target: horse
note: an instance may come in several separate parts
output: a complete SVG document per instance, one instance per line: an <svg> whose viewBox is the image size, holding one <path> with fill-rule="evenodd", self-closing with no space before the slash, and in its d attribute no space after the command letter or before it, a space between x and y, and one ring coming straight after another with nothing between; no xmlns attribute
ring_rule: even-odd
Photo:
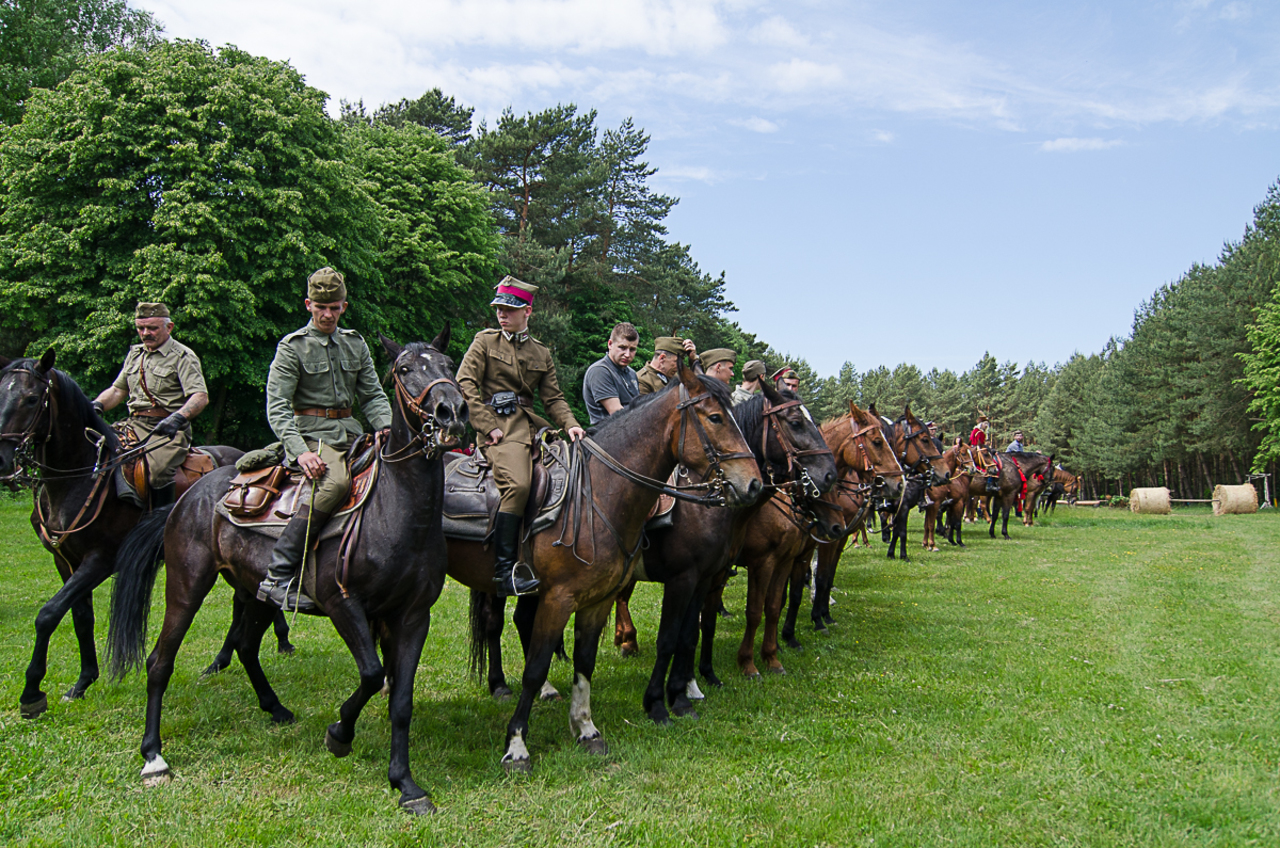
<svg viewBox="0 0 1280 848"><path fill-rule="evenodd" d="M391 731L389 782L400 791L399 807L412 814L435 811L427 792L416 783L410 771L408 753L415 673L429 628L431 608L443 588L447 555L441 523L443 488L442 452L464 433L469 411L453 376L453 362L444 355L450 336L448 325L430 344L415 342L402 347L384 336L381 343L391 360L395 399L391 427L374 438L380 466L363 508L354 514L343 537L320 540L313 565L303 569L314 581L304 588L350 649L359 670L359 688L340 706L340 720L327 726L324 744L338 758L350 753L357 719L368 700L388 682ZM122 550L109 636L113 672L122 673L140 660L150 588L158 567L155 550L162 535L166 577L166 608L163 629L147 662L146 724L141 746L144 784L164 783L172 773L161 754L161 709L178 649L200 605L221 574L245 602L244 628L237 650L262 708L279 724L295 719L273 691L258 660L258 647L276 607L255 598L274 544L269 536L235 526L215 510L234 474L229 469L209 474L165 516L147 517Z"/></svg>
<svg viewBox="0 0 1280 848"><path fill-rule="evenodd" d="M845 530L831 542L819 543L812 540L797 560L798 565L791 577L788 611L780 636L791 648L802 647L795 635L796 619L813 552L817 551L817 565L813 575L814 589L811 607L811 618L818 632L825 632L826 624L835 623L830 614L830 596L836 568L849 538L864 528L868 517L874 515L874 504L892 502L902 495L905 473L891 445L883 436L879 419L850 401L848 414L821 424L822 435L835 456L840 481L837 485L837 503L843 511Z"/></svg>
<svg viewBox="0 0 1280 848"><path fill-rule="evenodd" d="M908 473L904 490L893 509L880 511L883 523L882 536L888 544L887 558L895 559L895 547L900 543L902 562L909 561L907 550L907 520L912 509L923 501L928 488L946 483L945 468L941 464L942 452L940 443L930 435L928 429L912 414L908 404L900 418L893 422L881 417L881 428L885 438L890 440L899 459ZM878 415L873 403L868 410L874 415Z"/></svg>
<svg viewBox="0 0 1280 848"><path fill-rule="evenodd" d="M80 676L62 698L67 701L81 698L100 675L95 643L92 592L114 572L118 546L144 513L138 506L117 496L113 476L123 454L116 433L94 409L89 399L70 376L54 367L56 355L52 347L40 358L0 359L0 476L12 482L24 475L34 487L33 529L52 556L63 585L35 617L36 641L19 702L21 716L32 719L48 710L48 698L40 688L47 671L48 647L53 634L70 609L80 654ZM219 466L234 462L242 452L227 446L201 447ZM185 488L189 481L179 474L179 484ZM286 628L281 647L288 644Z"/></svg>
<svg viewBox="0 0 1280 848"><path fill-rule="evenodd" d="M1002 534L1005 539L1010 539L1007 529L1009 513L1016 502L1043 486L1045 473L1053 467L1053 457L1035 453L1014 452L995 454L999 471L1000 493L991 497L989 536L995 539L995 526L998 516L1003 515Z"/></svg>
<svg viewBox="0 0 1280 848"><path fill-rule="evenodd" d="M616 596L631 578L647 515L662 491L716 505L747 506L758 499L764 485L754 457L731 413L729 389L721 380L692 373L681 360L676 377L663 391L642 397L601 423L571 447L570 480L565 506L554 524L525 541L523 560L531 563L542 583L540 594L519 597L513 617L526 653L520 696L507 729L502 765L509 772L528 772L532 768L528 746L530 710L546 681L550 663L570 616L574 616L574 679L569 709L570 724L580 747L592 754L605 754L608 746L592 719L590 705L591 682L601 634ZM450 539L448 575L474 590L492 592L494 554L480 542ZM473 591L472 665L477 668L491 649L484 621L477 623ZM703 482L689 488L705 494L695 496L687 489L671 489L664 484L678 463Z"/></svg>
<svg viewBox="0 0 1280 848"><path fill-rule="evenodd" d="M965 547L957 538L964 510L969 498L970 477L964 473L968 459L968 445L956 445L943 452L941 464L946 470L948 479L946 483L929 488L925 507L924 548L928 551L937 551L936 534L944 516L947 520L946 536L950 544Z"/></svg>
<svg viewBox="0 0 1280 848"><path fill-rule="evenodd" d="M693 680L699 617L705 599L717 578L729 565L731 551L740 545L746 530L771 500L763 495L754 505L736 510L713 509L687 502L676 502L670 527L652 531L642 560L643 574L637 570L636 579L663 583L662 613L657 636L655 666L643 698L643 708L650 719L659 724L669 723L671 715L697 717L687 694ZM804 510L813 498L829 490L836 482L836 464L819 430L805 414L796 394L777 390L766 382L761 393L733 407L733 414L754 454L761 473L767 481L765 496L780 490L794 493ZM636 631L627 604L636 580L632 581L617 598L615 641L626 655L638 652Z"/></svg>
<svg viewBox="0 0 1280 848"><path fill-rule="evenodd" d="M1030 499L1030 508L1033 518L1040 509L1040 493L1045 492L1043 507L1050 515L1054 512L1056 504L1060 499L1065 497L1068 504L1072 504L1078 496L1080 478L1064 469L1059 465L1054 465L1052 477L1046 486Z"/></svg>

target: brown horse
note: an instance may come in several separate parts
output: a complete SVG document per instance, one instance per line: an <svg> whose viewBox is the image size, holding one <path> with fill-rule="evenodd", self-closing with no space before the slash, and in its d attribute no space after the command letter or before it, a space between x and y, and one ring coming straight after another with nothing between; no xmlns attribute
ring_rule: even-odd
<svg viewBox="0 0 1280 848"><path fill-rule="evenodd" d="M521 694L507 731L503 767L514 772L531 770L528 742L530 709L546 681L551 659L571 615L574 619L573 662L575 672L569 711L571 727L580 746L592 753L604 753L608 747L591 717L590 693L599 640L616 596L631 577L648 513L678 462L699 479L700 503L745 506L757 500L764 486L755 459L730 411L732 406L727 386L720 380L695 374L681 362L677 377L663 391L643 397L596 426L592 436L573 445L568 500L555 524L526 541L523 559L533 564L543 587L539 595L519 598L514 618L526 651ZM494 555L479 542L449 540L449 575L473 589L491 593ZM473 644L473 659L488 647ZM484 634L473 625L473 641Z"/></svg>
<svg viewBox="0 0 1280 848"><path fill-rule="evenodd" d="M703 602L719 574L728 567L730 552L739 545L746 529L771 500L763 496L754 505L738 510L713 509L686 502L676 503L671 527L649 532L649 544L642 558L643 573L636 578L663 583L662 615L657 635L655 666L644 695L643 706L652 721L667 724L670 714L696 716L687 694L693 677L698 635L698 621ZM806 515L819 508L811 506L814 497L828 491L836 480L836 465L818 429L804 413L798 398L790 392L779 392L766 382L760 395L736 405L732 412L753 451L762 474L769 482L765 495L781 490L793 492ZM616 640L625 655L638 653L637 634L626 604L635 583L634 578L616 600ZM803 519L818 522L830 517L829 513Z"/></svg>
<svg viewBox="0 0 1280 848"><path fill-rule="evenodd" d="M1018 453L996 453L996 460L999 471L1000 494L992 496L989 533L991 538L995 538L995 525L998 517L1003 515L1002 534L1005 539L1011 538L1007 531L1009 512L1028 495L1043 487L1045 476L1053 466L1053 457L1040 454L1018 452Z"/></svg>
<svg viewBox="0 0 1280 848"><path fill-rule="evenodd" d="M905 489L893 509L880 511L883 523L882 536L889 545L887 555L891 559L895 557L895 547L900 543L902 561L909 561L907 553L907 520L911 510L924 501L927 488L947 483L946 471L941 463L942 455L941 445L930 434L927 427L913 415L908 404L904 409L903 416L891 423L881 417L882 432L892 443L899 460L908 473ZM869 410L874 415L878 415L873 403Z"/></svg>
<svg viewBox="0 0 1280 848"><path fill-rule="evenodd" d="M971 479L967 471L969 459L968 445L956 445L944 452L941 463L947 470L948 481L944 484L932 487L928 491L925 509L924 548L928 551L937 551L936 528L939 523L939 513L944 510L947 521L947 536L952 545L965 546L952 534L958 532L965 506L968 502Z"/></svg>
<svg viewBox="0 0 1280 848"><path fill-rule="evenodd" d="M1055 465L1051 477L1042 488L1038 489L1029 499L1029 511L1033 518L1038 512L1043 499L1043 505L1047 512L1052 513L1059 499L1065 497L1068 504L1074 503L1079 491L1080 479L1077 475L1072 474L1061 467Z"/></svg>
<svg viewBox="0 0 1280 848"><path fill-rule="evenodd" d="M835 455L841 475L836 502L843 512L845 531L830 542L810 541L796 560L790 580L788 611L780 636L790 647L798 649L802 647L795 635L795 626L814 551L818 554L813 576L814 591L811 609L811 618L817 631L825 632L826 624L835 623L830 614L830 595L837 565L849 538L860 531L865 535L865 525L877 505L888 505L901 496L904 485L905 473L889 441L884 438L879 417L863 410L851 401L849 414L822 424L823 436Z"/></svg>
<svg viewBox="0 0 1280 848"><path fill-rule="evenodd" d="M469 411L452 376L453 364L443 353L450 337L448 327L430 345L415 343L403 347L383 338L396 391L391 427L376 438L380 467L362 508L351 517L346 534L318 542L314 563L303 569L304 588L333 625L355 658L360 682L325 733L325 745L336 757L350 754L357 719L368 700L388 682L391 735L389 781L400 793L400 808L417 815L435 810L426 792L414 780L409 767L409 736L415 675L429 627L431 607L443 588L447 555L441 522L444 477L440 453L464 431ZM140 656L150 589L159 565L154 554L157 533L162 534L166 567L166 606L163 629L147 662L147 711L142 747L144 783L167 781L171 771L161 754L160 713L179 647L200 606L220 574L246 602L244 628L237 650L261 706L277 722L291 722L294 715L279 702L258 660L258 646L276 608L255 598L274 544L272 537L232 524L215 508L228 490L231 468L209 474L174 506L165 525L163 512L147 517L122 548L120 573L113 598L109 645L113 671L126 671Z"/></svg>
<svg viewBox="0 0 1280 848"><path fill-rule="evenodd" d="M33 528L52 557L64 585L41 609L35 621L36 640L20 700L20 715L32 719L48 709L47 695L40 688L46 673L49 641L67 612L71 612L81 660L79 678L63 696L65 700L79 699L100 675L94 636L93 590L115 572L117 548L144 512L133 503L117 497L113 477L123 455L117 435L94 410L88 398L70 376L54 368L55 354L51 348L40 360L0 358L0 475L12 482L22 474L34 488ZM219 466L234 462L242 452L223 445L202 448ZM180 473L178 480L180 494L191 482ZM281 647L288 644L286 628Z"/></svg>

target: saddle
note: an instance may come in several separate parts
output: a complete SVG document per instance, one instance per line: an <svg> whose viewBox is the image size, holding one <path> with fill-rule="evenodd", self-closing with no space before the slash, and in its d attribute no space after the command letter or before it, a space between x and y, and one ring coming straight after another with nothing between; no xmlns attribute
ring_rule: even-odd
<svg viewBox="0 0 1280 848"><path fill-rule="evenodd" d="M497 485L493 478L491 465L479 450L470 456L454 452L445 455L443 525L445 537L481 541L489 537L500 500ZM568 442L546 440L539 435L531 449L533 461L530 494L524 516L525 538L551 526L558 518L564 503L567 490L570 458Z"/></svg>
<svg viewBox="0 0 1280 848"><path fill-rule="evenodd" d="M217 464L211 455L197 447L192 447L175 475L176 490L175 495L179 497L199 479L216 468ZM127 487L132 489L140 501L145 504L150 496L149 469L145 452L120 465L120 475ZM140 441L133 430L120 421L112 425L119 439L122 451L127 451L137 446Z"/></svg>

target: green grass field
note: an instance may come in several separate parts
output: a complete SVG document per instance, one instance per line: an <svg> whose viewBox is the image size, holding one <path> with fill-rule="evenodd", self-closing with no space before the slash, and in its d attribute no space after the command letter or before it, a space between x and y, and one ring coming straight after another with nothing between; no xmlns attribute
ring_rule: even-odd
<svg viewBox="0 0 1280 848"><path fill-rule="evenodd" d="M26 521L30 501L0 500L0 547L5 579L0 619L0 845L675 845L1058 846L1280 845L1280 513L1214 518L1205 510L1154 518L1089 508L1064 509L1032 530L1011 526L1012 542L993 542L972 528L969 548L927 555L913 547L909 565L884 559L883 548L847 552L839 574L830 636L802 629L804 652L783 651L789 674L748 683L737 675L733 657L741 631L745 576L732 580L715 653L725 688L709 691L699 719L656 728L644 716L639 701L651 667L658 586L641 586L634 603L644 656L621 660L607 635L593 685L594 716L612 749L603 759L579 752L570 736L566 703L537 704L532 717L533 775L507 778L498 763L513 703L496 704L466 671L466 590L450 582L440 600L418 677L411 755L415 774L441 811L419 820L400 813L386 781L389 729L381 696L366 709L351 757L338 761L323 748L323 730L356 682L354 664L326 621L300 618L292 658L270 653L263 664L297 724L278 728L260 710L240 666L200 680L229 623L230 591L221 585L207 602L180 655L164 716L165 757L177 775L168 786L145 790L138 779L145 680L99 681L81 703L58 701L79 670L69 616L54 638L46 684L52 709L34 722L20 719L17 707L38 608L56 589L57 575ZM572 668L557 661L551 681L566 692ZM96 596L101 647L108 603L106 586ZM158 628L163 592L157 591L151 634ZM912 546L918 546L920 518L912 516ZM507 656L516 656L515 634L508 627ZM508 661L508 678L518 681L519 664Z"/></svg>

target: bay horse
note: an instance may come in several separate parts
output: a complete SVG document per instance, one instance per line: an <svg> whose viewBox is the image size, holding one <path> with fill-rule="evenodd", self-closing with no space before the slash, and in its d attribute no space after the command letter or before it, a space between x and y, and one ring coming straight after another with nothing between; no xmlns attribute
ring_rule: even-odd
<svg viewBox="0 0 1280 848"><path fill-rule="evenodd" d="M1005 539L1011 538L1007 531L1009 513L1014 504L1043 486L1045 476L1053 466L1053 457L1035 453L1010 453L1003 452L995 454L999 472L1000 494L991 496L989 537L995 538L995 525L998 517L1003 516L1002 534Z"/></svg>
<svg viewBox="0 0 1280 848"><path fill-rule="evenodd" d="M818 428L805 414L798 397L789 391L779 391L765 381L761 393L735 406L732 412L754 454L759 470L767 482L763 494L753 505L735 510L715 509L685 501L676 503L670 527L649 532L649 544L642 557L643 575L637 572L636 579L663 583L662 613L656 639L654 668L643 698L643 709L655 723L668 724L671 715L697 717L687 693L693 680L699 619L705 599L729 564L732 552L741 547L746 528L751 525L776 491L788 492L799 501L801 510L812 512L811 500L831 489L836 481L836 464ZM635 584L634 578L617 598L615 641L626 655L638 652L636 629L629 613L628 601Z"/></svg>
<svg viewBox="0 0 1280 848"><path fill-rule="evenodd" d="M955 445L944 452L940 463L946 470L947 482L928 489L928 496L925 507L924 548L928 551L937 551L936 530L946 518L946 537L951 545L965 546L957 537L969 496L971 478L967 471L969 460L968 444Z"/></svg>
<svg viewBox="0 0 1280 848"><path fill-rule="evenodd" d="M824 632L827 624L834 623L830 610L830 595L837 566L849 538L864 529L867 518L873 516L875 505L891 503L900 497L904 486L905 473L890 443L883 437L880 418L862 409L851 400L847 414L821 424L822 435L835 456L840 481L837 485L837 503L842 510L845 530L830 542L811 541L797 559L797 567L792 574L787 616L780 635L790 648L802 647L795 635L795 625L812 554L817 551L817 565L813 575L814 592L811 607L811 618L817 631Z"/></svg>
<svg viewBox="0 0 1280 848"><path fill-rule="evenodd" d="M40 688L46 674L50 638L70 610L80 655L80 675L63 697L65 701L82 698L100 675L94 636L93 590L114 573L118 546L144 513L138 506L117 496L113 476L123 453L116 433L94 409L89 398L69 375L54 368L56 356L52 347L40 358L0 359L0 476L14 482L19 477L34 487L32 525L45 548L51 553L63 586L42 607L35 620L36 640L19 699L20 715L32 719L48 710L47 694ZM201 447L219 466L234 462L243 453L228 446ZM179 474L180 493L189 482ZM287 625L281 647L288 644Z"/></svg>
<svg viewBox="0 0 1280 848"><path fill-rule="evenodd" d="M448 325L430 344L412 343L403 347L384 337L381 342L391 360L395 399L391 427L375 438L380 469L362 510L353 516L346 535L320 541L313 564L302 571L315 579L305 589L350 649L359 671L359 686L341 706L338 721L327 726L324 743L339 758L350 753L357 719L368 700L388 682L391 731L389 781L400 792L399 807L415 815L435 811L430 798L411 775L408 753L415 675L430 623L431 609L443 586L447 554L441 523L443 476L441 453L464 432L469 411L453 377L454 365L444 354L450 335ZM113 671L124 671L140 659L148 599L158 566L154 552L161 534L166 568L166 608L162 631L148 660L146 724L141 746L144 783L162 783L172 774L161 753L160 727L163 698L174 669L175 656L198 609L220 574L245 602L244 628L237 650L262 709L278 724L294 720L272 689L258 659L259 644L273 617L274 605L255 598L275 541L269 536L233 525L215 509L235 472L227 468L206 476L164 516L144 520L121 552L121 568L114 596L109 641Z"/></svg>
<svg viewBox="0 0 1280 848"><path fill-rule="evenodd" d="M601 634L616 596L631 578L646 519L661 490L692 498L688 490L670 490L664 483L679 462L701 481L693 487L702 503L745 507L758 499L764 485L755 458L733 416L729 389L721 380L693 373L681 360L676 378L662 391L642 397L594 427L591 435L575 442L571 448L570 479L565 505L555 524L526 540L522 559L531 563L542 583L541 593L518 598L514 618L526 654L520 697L508 726L502 764L507 771L530 771L529 714L547 679L550 662L571 615L574 619L573 659L574 677L569 708L570 725L579 745L589 753L604 754L608 746L592 719L590 705L591 683ZM494 553L478 541L450 539L448 574L471 589L492 593ZM486 631L472 622L472 665L491 648L484 641Z"/></svg>
<svg viewBox="0 0 1280 848"><path fill-rule="evenodd" d="M902 416L893 423L880 416L882 433L893 445L900 462L907 471L906 484L893 509L880 511L883 525L882 535L888 544L887 558L895 559L895 547L900 543L902 562L909 561L907 550L907 520L912 509L923 501L928 488L948 482L942 463L941 444L929 434L928 428L915 417L907 404ZM868 410L874 415L878 415L874 404Z"/></svg>

